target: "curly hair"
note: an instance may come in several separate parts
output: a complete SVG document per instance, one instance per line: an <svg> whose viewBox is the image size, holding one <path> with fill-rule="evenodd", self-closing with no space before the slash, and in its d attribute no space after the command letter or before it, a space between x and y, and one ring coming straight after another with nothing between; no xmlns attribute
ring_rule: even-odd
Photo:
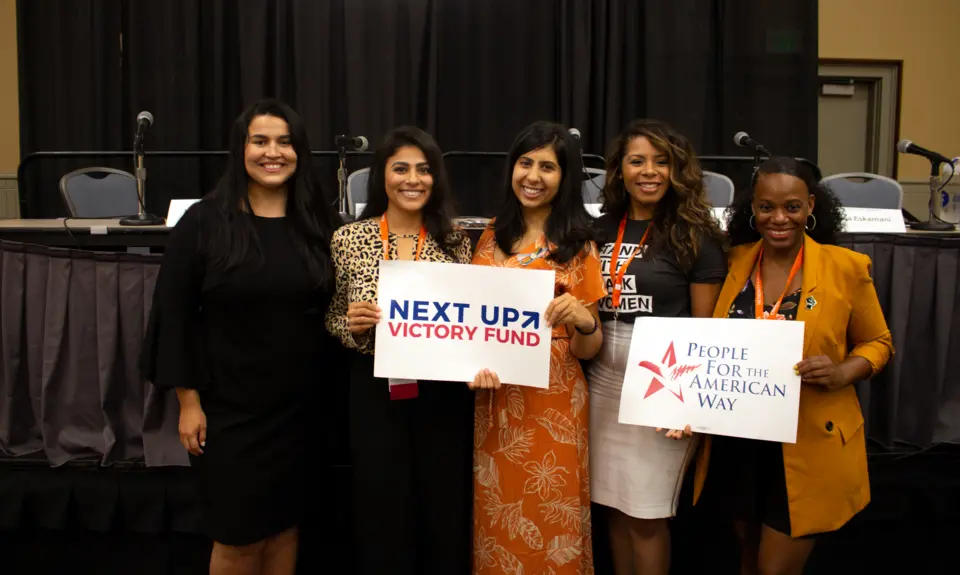
<svg viewBox="0 0 960 575"><path fill-rule="evenodd" d="M802 161L787 157L772 157L763 162L754 173L750 188L738 194L726 213L728 237L732 246L755 242L761 238L759 232L751 225L752 205L756 183L761 175L770 174L782 174L796 177L802 181L814 196L814 207L811 213L815 218L816 223L814 227L806 230L806 234L820 244L836 244L844 225L844 217L840 202L832 192L819 181L812 168Z"/></svg>
<svg viewBox="0 0 960 575"><path fill-rule="evenodd" d="M611 142L606 158L606 179L602 197L601 212L620 220L630 207L630 198L622 178L622 163L631 141L638 137L646 137L654 147L668 156L670 164L670 187L658 203L651 224L652 228L651 249L655 250L668 243L679 264L685 268L691 267L699 255L701 240L711 238L724 245L724 236L712 213L706 194L702 171L694 148L685 137L664 121L640 119L630 123L616 139Z"/></svg>

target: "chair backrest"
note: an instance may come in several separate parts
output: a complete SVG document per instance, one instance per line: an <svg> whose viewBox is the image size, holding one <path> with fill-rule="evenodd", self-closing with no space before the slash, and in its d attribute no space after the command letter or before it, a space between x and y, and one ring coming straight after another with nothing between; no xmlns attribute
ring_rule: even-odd
<svg viewBox="0 0 960 575"><path fill-rule="evenodd" d="M875 174L859 172L835 174L821 180L824 186L831 190L844 208L851 208L902 209L903 201L903 189L899 182L888 177Z"/></svg>
<svg viewBox="0 0 960 575"><path fill-rule="evenodd" d="M606 174L606 170L595 168L585 168L585 178L582 185L582 194L583 200L586 205L598 204L602 203L602 191L605 185Z"/></svg>
<svg viewBox="0 0 960 575"><path fill-rule="evenodd" d="M71 216L75 218L109 218L131 216L139 214L139 205L136 178L128 172L106 167L90 167L76 170L65 174L61 179L59 185L62 196Z"/></svg>
<svg viewBox="0 0 960 575"><path fill-rule="evenodd" d="M368 196L368 189L370 168L363 168L352 172L348 175L346 188L346 192L348 205L348 213L356 218L358 218L367 202Z"/></svg>
<svg viewBox="0 0 960 575"><path fill-rule="evenodd" d="M714 172L703 170L704 185L708 201L715 208L725 208L732 204L735 192L735 186L732 180L725 175Z"/></svg>

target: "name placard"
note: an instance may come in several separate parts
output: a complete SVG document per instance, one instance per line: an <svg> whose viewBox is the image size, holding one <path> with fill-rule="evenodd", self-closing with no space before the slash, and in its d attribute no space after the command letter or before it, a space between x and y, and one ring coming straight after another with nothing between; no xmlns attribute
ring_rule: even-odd
<svg viewBox="0 0 960 575"><path fill-rule="evenodd" d="M906 227L901 210L894 209L862 208L844 207L843 209L845 217L845 224L844 231L850 233L906 233Z"/></svg>
<svg viewBox="0 0 960 575"><path fill-rule="evenodd" d="M696 432L790 443L796 443L801 378L794 373L793 366L802 359L804 324L800 321L763 321L738 319L640 317L635 321L621 397L619 423L681 430L688 424Z"/></svg>
<svg viewBox="0 0 960 575"><path fill-rule="evenodd" d="M179 220L190 206L199 201L199 199L174 199L169 202L168 213L165 222L167 227L174 227Z"/></svg>

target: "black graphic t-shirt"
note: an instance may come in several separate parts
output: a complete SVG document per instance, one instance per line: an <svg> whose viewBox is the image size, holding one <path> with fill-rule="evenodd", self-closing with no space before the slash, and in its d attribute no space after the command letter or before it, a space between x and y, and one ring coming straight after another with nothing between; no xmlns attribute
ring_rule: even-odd
<svg viewBox="0 0 960 575"><path fill-rule="evenodd" d="M600 318L603 323L615 319L630 324L639 316L678 317L691 317L691 307L689 286L693 283L723 283L727 272L726 259L721 245L714 240L701 238L699 256L689 270L684 270L678 262L668 244L663 244L653 253L650 248L654 240L649 235L641 252L636 255L624 275L619 310L612 307L613 281L611 277L611 256L616 240L620 219L605 214L595 222L601 234L600 258L607 296L598 303ZM628 220L617 263L622 266L634 251L650 223L650 220Z"/></svg>

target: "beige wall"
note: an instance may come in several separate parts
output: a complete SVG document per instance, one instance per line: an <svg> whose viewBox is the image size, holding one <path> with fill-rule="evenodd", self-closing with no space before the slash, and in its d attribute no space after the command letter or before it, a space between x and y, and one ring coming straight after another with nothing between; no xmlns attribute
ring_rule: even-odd
<svg viewBox="0 0 960 575"><path fill-rule="evenodd" d="M10 174L16 172L19 161L19 117L18 94L16 9L16 0L0 0L0 128L5 136L0 139L0 174Z"/></svg>
<svg viewBox="0 0 960 575"><path fill-rule="evenodd" d="M919 145L951 157L960 156L960 111L956 105L960 96L960 66L955 62L960 53L960 0L819 0L819 56L823 58L903 60L900 130L900 137L910 139ZM913 180L926 178L929 173L929 162L921 157L901 155L899 161L898 180Z"/></svg>

